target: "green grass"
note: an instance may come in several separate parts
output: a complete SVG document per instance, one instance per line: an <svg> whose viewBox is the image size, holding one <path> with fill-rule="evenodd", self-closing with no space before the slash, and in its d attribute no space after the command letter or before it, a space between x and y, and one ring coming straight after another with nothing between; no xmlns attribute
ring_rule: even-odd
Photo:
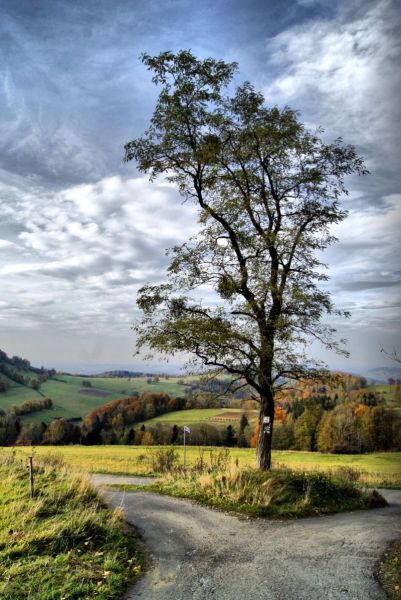
<svg viewBox="0 0 401 600"><path fill-rule="evenodd" d="M10 409L14 405L22 404L25 400L37 400L43 398L36 390L18 384L14 384L6 393L0 393L0 408L6 411Z"/></svg>
<svg viewBox="0 0 401 600"><path fill-rule="evenodd" d="M312 470L316 469L325 470L335 469L339 467L348 467L361 472L363 481L368 485L387 487L397 487L401 488L401 452L381 452L366 454L345 455L327 454L312 452L286 451L275 451L273 454L275 464L282 464L291 468L302 468L306 470Z"/></svg>
<svg viewBox="0 0 401 600"><path fill-rule="evenodd" d="M387 384L371 384L368 388L369 390L380 393L384 399L387 407L397 410L401 410L401 399L400 392L396 392L396 386Z"/></svg>
<svg viewBox="0 0 401 600"><path fill-rule="evenodd" d="M365 485L394 488L401 487L401 453L377 453L358 455L339 455L292 451L273 451L273 466L283 465L295 470L310 471L318 470L323 471L329 471L344 467L350 467L361 472L361 480ZM60 446L58 447L37 447L34 451L38 456L49 453L54 453L63 457L67 463L77 469L81 469L86 472L94 472L110 474L153 475L149 454L153 447L139 446ZM238 460L239 467L255 466L255 449L249 449L231 448L230 453L232 463ZM187 459L189 467L199 459L199 448L188 446L187 451ZM29 452L30 448L18 448L17 452L23 455ZM183 447L177 447L180 462L183 460Z"/></svg>
<svg viewBox="0 0 401 600"><path fill-rule="evenodd" d="M137 540L127 528L119 509L113 512L105 506L94 488L81 478L75 476L61 465L59 460L42 458L41 462L36 458L35 486L37 491L33 499L30 498L26 464L14 459L12 453L2 450L0 456L0 600L63 600L86 599L109 600L121 598L129 582L134 580L141 572L143 560L142 550Z"/></svg>
<svg viewBox="0 0 401 600"><path fill-rule="evenodd" d="M378 577L390 600L401 600L401 538L391 544L382 557L378 570Z"/></svg>
<svg viewBox="0 0 401 600"><path fill-rule="evenodd" d="M128 379L126 378L117 378L89 377L93 388L109 392L113 394L125 395L129 395L135 392L141 393L144 392L165 392L173 396L178 396L183 395L185 386L178 384L176 380L170 380L162 379L157 383L147 383L147 377L141 377ZM66 381L68 384L82 387L83 378L78 376L60 376L59 378Z"/></svg>

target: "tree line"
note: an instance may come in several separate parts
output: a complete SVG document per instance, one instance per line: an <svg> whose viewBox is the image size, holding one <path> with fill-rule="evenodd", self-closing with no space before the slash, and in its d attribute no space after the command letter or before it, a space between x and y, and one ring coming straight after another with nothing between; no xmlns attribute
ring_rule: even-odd
<svg viewBox="0 0 401 600"><path fill-rule="evenodd" d="M54 369L46 369L43 367L39 368L31 366L30 361L18 356L9 357L4 351L0 350L0 393L4 393L9 390L13 382L39 391L41 383L42 383L55 376L56 372Z"/></svg>

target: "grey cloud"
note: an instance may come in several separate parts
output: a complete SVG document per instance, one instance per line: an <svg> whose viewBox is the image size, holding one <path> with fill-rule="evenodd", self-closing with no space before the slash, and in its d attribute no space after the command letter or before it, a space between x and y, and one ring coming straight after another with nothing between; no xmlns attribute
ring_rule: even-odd
<svg viewBox="0 0 401 600"><path fill-rule="evenodd" d="M57 277L75 280L90 273L91 274L96 274L103 273L111 267L112 263L111 257L107 255L101 255L89 260L82 260L79 264L73 265L66 264L49 263L38 269L35 272L51 277Z"/></svg>
<svg viewBox="0 0 401 600"><path fill-rule="evenodd" d="M395 287L401 285L401 280L395 281L378 280L376 281L352 281L340 283L337 285L342 289L350 291L359 291L380 288Z"/></svg>
<svg viewBox="0 0 401 600"><path fill-rule="evenodd" d="M401 306L401 302L387 302L383 301L381 302L375 303L371 303L366 305L362 305L361 309L374 310L390 310L394 308L400 308Z"/></svg>
<svg viewBox="0 0 401 600"><path fill-rule="evenodd" d="M389 246L392 244L387 240L372 239L368 240L360 240L356 241L348 240L342 240L340 245L336 246L336 253L342 252L347 254L350 252L357 252L369 250L375 250L379 248L383 248L385 246Z"/></svg>
<svg viewBox="0 0 401 600"><path fill-rule="evenodd" d="M122 0L114 2L88 0L84 3L72 3L67 0L41 3L4 1L0 31L3 40L0 57L3 67L3 85L0 93L3 106L1 134L2 166L11 172L35 178L47 186L56 185L63 187L82 181L95 181L113 172L127 172L122 165L123 144L145 128L156 91L145 68L138 62L142 51L157 52L167 49L192 47L195 51L224 56L228 44L234 47L240 38L249 44L249 34L244 29L244 19L257 35L265 34L270 29L276 31L286 19L277 0L269 3L269 10L259 1L248 2L246 9L239 0L216 3L210 0L189 9L192 17L188 19L188 3L181 0L163 5L163 11L155 0L142 0L132 3ZM260 11L274 14L274 20L264 19L262 27Z"/></svg>
<svg viewBox="0 0 401 600"><path fill-rule="evenodd" d="M401 18L397 2L390 0L381 0L377 2L354 3L351 11L347 2L341 3L334 17L329 19L318 17L313 21L290 28L268 41L268 50L270 54L270 65L277 69L277 75L265 88L267 99L300 109L309 126L324 125L327 139L342 135L346 143L353 143L365 158L372 175L362 179L353 178L349 180L351 187L360 192L359 198L352 198L353 205L363 209L369 204L377 206L385 194L398 193L401 187L400 166L401 146L395 123L401 122L401 112L398 100L401 93L401 78L394 76L401 59L401 48L398 41Z"/></svg>
<svg viewBox="0 0 401 600"><path fill-rule="evenodd" d="M65 331L76 334L98 330L128 331L137 313L135 301L137 288L148 280L154 281L163 277L166 264L165 247L180 240L183 225L187 219L196 224L195 211L188 205L183 207L175 189L163 182L151 185L144 179L125 180L115 176L92 185L78 186L54 193L26 193L20 199L16 191L5 187L9 219L23 228L17 239L27 253L23 260L0 264L0 275L5 303L0 305L0 323L5 329L24 327L32 329L61 327ZM22 292L19 303L11 301L19 288ZM25 283L28 292L20 287L21 282Z"/></svg>

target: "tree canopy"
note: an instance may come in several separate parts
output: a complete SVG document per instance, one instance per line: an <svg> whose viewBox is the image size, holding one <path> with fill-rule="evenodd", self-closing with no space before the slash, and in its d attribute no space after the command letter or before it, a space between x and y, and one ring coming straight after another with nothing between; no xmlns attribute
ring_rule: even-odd
<svg viewBox="0 0 401 600"><path fill-rule="evenodd" d="M125 144L126 160L136 160L140 171L147 172L152 180L161 174L177 185L183 197L199 206L199 233L185 243L170 250L170 262L166 282L158 285L148 284L140 289L137 302L144 316L135 326L138 336L138 346L169 355L179 351L191 356L194 364L231 373L233 386L250 385L260 400L260 429L258 445L258 465L269 469L275 392L285 379L321 374L322 363L312 364L305 351L311 340L319 340L324 347L345 353L343 346L334 336L335 331L323 323L323 316L336 312L328 292L318 286L328 278L318 255L335 240L329 228L345 218L346 213L339 204L340 197L347 193L345 177L353 173L362 174L366 172L354 148L338 139L328 145L319 137L323 131L311 132L305 128L294 111L287 107L267 106L263 95L247 82L233 89L232 81L238 65L213 59L199 60L188 51L166 52L154 57L144 54L141 60L153 73L153 81L162 87L149 127L144 136Z"/></svg>

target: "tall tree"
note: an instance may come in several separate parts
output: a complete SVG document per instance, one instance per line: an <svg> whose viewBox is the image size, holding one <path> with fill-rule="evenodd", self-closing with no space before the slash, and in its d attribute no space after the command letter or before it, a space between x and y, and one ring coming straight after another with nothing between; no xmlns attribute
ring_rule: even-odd
<svg viewBox="0 0 401 600"><path fill-rule="evenodd" d="M249 424L249 422L246 414L244 412L241 416L240 423L239 432L241 436L243 434L245 429Z"/></svg>
<svg viewBox="0 0 401 600"><path fill-rule="evenodd" d="M230 95L229 90L237 65L212 59L198 60L188 51L166 52L154 57L144 54L142 61L153 73L153 81L162 87L149 127L144 136L125 144L126 160L136 159L140 171L149 173L151 180L161 175L177 185L184 198L197 203L199 210L199 233L182 245L172 248L167 283L142 286L137 301L144 317L135 327L138 334L138 346L167 354L179 351L192 356L189 364L227 372L232 375L232 389L250 385L260 402L260 423L256 460L261 468L270 469L275 392L285 378L321 375L322 364L309 362L304 349L311 339L318 339L326 348L345 352L333 336L334 330L322 324L322 316L335 312L329 294L317 286L327 278L316 255L335 240L329 228L347 216L338 204L339 197L346 192L344 177L352 173L364 174L363 164L352 146L343 146L341 139L327 145L314 133L307 131L293 110L266 107L263 95L246 82ZM216 303L206 302L195 296L202 289L214 289Z"/></svg>

